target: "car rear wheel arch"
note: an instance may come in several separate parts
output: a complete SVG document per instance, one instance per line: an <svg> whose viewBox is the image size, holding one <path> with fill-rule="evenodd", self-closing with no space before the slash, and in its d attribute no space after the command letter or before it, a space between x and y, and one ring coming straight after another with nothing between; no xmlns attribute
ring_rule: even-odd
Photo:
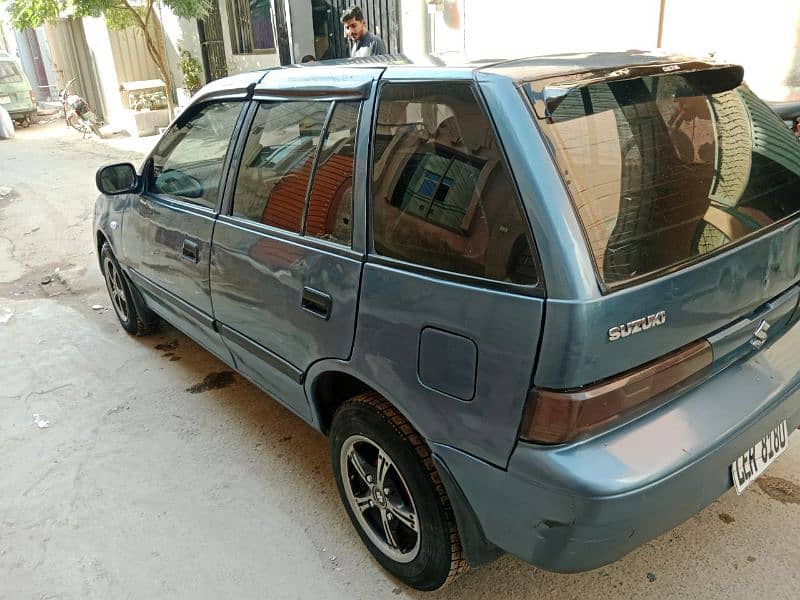
<svg viewBox="0 0 800 600"><path fill-rule="evenodd" d="M424 428L405 407L394 400L389 390L364 378L348 367L346 362L336 360L334 364L316 365L319 371L315 371L314 367L307 373L310 384L307 388L315 424L322 433L329 437L334 414L343 403L354 397L367 392L374 392L382 396L399 413L404 417L427 442L428 438Z"/></svg>
<svg viewBox="0 0 800 600"><path fill-rule="evenodd" d="M329 369L315 375L310 386L310 398L316 425L323 434L330 437L332 421L337 410L348 400L366 393L376 393L386 400L392 408L402 415L422 437L427 443L427 439L408 415L381 390L353 374L342 370ZM471 505L453 476L440 457L434 453L432 457L450 499L458 529L461 536L465 558L470 566L474 568L493 561L503 552L487 540Z"/></svg>
<svg viewBox="0 0 800 600"><path fill-rule="evenodd" d="M330 428L336 410L347 400L362 393L370 391L377 391L373 387L357 377L344 371L328 370L315 376L310 388L310 399L317 426L326 436L330 434Z"/></svg>
<svg viewBox="0 0 800 600"><path fill-rule="evenodd" d="M96 234L96 247L98 263L102 271L102 260L101 255L104 244L109 244L111 247L111 243L102 231L98 230ZM112 249L113 252L113 246Z"/></svg>

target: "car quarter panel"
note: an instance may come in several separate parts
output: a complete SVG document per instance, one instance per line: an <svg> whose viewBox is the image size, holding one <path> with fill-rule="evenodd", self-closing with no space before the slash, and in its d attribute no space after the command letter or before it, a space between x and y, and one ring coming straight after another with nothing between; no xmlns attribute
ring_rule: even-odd
<svg viewBox="0 0 800 600"><path fill-rule="evenodd" d="M350 367L365 378L367 383L377 382L380 388L426 439L457 447L498 465L504 466L515 444L536 355L544 300L540 298L445 282L426 276L368 262L364 268L355 343ZM419 377L420 346L427 328L457 336L477 349L476 371L466 375L474 378L474 396L469 401L428 386ZM452 356L440 356L438 368L445 370L451 367Z"/></svg>
<svg viewBox="0 0 800 600"><path fill-rule="evenodd" d="M567 192L534 120L531 110L511 79L479 71L476 77L520 192L541 261L547 295L551 299L577 299L595 297L598 288L591 261L580 226L571 205Z"/></svg>

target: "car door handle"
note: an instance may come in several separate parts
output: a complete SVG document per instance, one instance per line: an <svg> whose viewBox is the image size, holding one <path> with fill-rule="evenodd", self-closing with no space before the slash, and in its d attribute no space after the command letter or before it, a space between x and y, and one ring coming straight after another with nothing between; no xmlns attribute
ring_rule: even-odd
<svg viewBox="0 0 800 600"><path fill-rule="evenodd" d="M198 243L186 239L183 242L181 258L184 260L193 264L197 264L199 261L199 247Z"/></svg>
<svg viewBox="0 0 800 600"><path fill-rule="evenodd" d="M308 287L304 287L302 293L301 308L317 316L326 320L329 318L332 304L332 299L330 295L321 291Z"/></svg>

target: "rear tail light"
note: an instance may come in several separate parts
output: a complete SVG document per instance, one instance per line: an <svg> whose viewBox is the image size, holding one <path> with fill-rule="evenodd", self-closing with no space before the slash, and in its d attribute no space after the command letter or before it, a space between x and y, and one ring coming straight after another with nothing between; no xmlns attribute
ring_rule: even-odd
<svg viewBox="0 0 800 600"><path fill-rule="evenodd" d="M29 90L30 98L31 102L35 105L37 103L37 99L33 91L31 90Z"/></svg>
<svg viewBox="0 0 800 600"><path fill-rule="evenodd" d="M572 391L556 391L534 388L529 394L520 437L525 440L543 443L561 443L572 440L581 433L619 417L622 413L639 405L682 382L711 364L713 356L710 344L704 340L700 340L627 373L594 385Z"/></svg>

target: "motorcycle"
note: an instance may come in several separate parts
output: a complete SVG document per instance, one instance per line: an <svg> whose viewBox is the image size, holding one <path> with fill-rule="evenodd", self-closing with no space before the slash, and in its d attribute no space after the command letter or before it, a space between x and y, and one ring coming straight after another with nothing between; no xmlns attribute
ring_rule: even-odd
<svg viewBox="0 0 800 600"><path fill-rule="evenodd" d="M99 127L100 122L96 114L92 109L88 102L79 95L69 93L70 88L78 78L76 77L69 81L59 95L67 125L82 133L84 137L90 133L94 133L98 138L102 137Z"/></svg>

